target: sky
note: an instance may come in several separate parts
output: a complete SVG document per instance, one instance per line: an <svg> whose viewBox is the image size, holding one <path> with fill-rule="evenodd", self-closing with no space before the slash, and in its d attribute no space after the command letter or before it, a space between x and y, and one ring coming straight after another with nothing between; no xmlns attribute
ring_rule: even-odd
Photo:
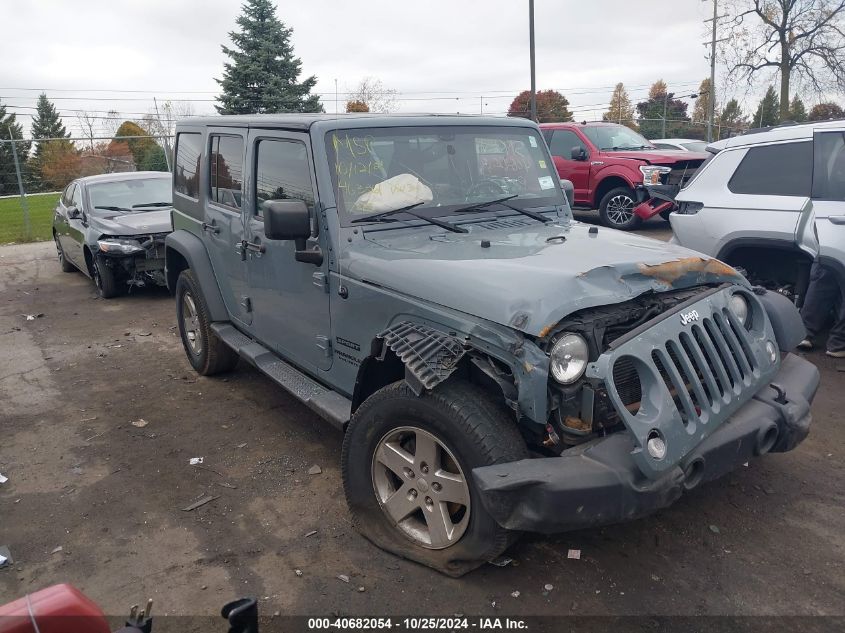
<svg viewBox="0 0 845 633"><path fill-rule="evenodd" d="M241 0L3 0L15 9L3 11L5 25L0 43L0 100L17 114L28 132L38 93L43 89L59 109L68 130L80 134L76 111L84 109L104 118L108 110L118 110L124 118L138 118L166 100L190 103L194 114L211 114L225 57L221 51L240 11ZM302 62L303 78L314 74L326 112L335 112L335 80L340 110L344 110L345 94L367 75L398 91L397 111L504 114L516 93L529 87L528 0L369 0L363 3L338 0L278 1L277 17L293 29L292 44ZM704 20L712 10L710 3L700 0L535 0L537 89L557 89L569 99L576 120L600 119L616 82L624 82L634 103L644 98L650 84L661 77L677 95L693 93L709 73Z"/></svg>

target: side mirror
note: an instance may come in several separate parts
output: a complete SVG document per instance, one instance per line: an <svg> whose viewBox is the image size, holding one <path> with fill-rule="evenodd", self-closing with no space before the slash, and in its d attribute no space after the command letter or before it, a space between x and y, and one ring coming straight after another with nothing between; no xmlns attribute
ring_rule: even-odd
<svg viewBox="0 0 845 633"><path fill-rule="evenodd" d="M264 220L264 233L267 240L294 240L295 246L295 259L300 262L321 266L323 262L323 255L318 245L313 250L307 250L306 241L312 234L310 214L304 200L288 200L270 200L262 204Z"/></svg>
<svg viewBox="0 0 845 633"><path fill-rule="evenodd" d="M67 207L67 214L68 218L72 219L76 219L80 217L81 213L79 209L75 206Z"/></svg>
<svg viewBox="0 0 845 633"><path fill-rule="evenodd" d="M303 200L273 200L263 203L264 228L265 238L272 240L304 240L311 236L311 226L310 215L306 205Z"/></svg>
<svg viewBox="0 0 845 633"><path fill-rule="evenodd" d="M573 183L569 180L565 179L560 179L560 182L565 194L569 204L570 208L574 208L574 187Z"/></svg>
<svg viewBox="0 0 845 633"><path fill-rule="evenodd" d="M574 146L571 150L571 159L577 161L583 161L587 159L587 154L586 149L581 146Z"/></svg>

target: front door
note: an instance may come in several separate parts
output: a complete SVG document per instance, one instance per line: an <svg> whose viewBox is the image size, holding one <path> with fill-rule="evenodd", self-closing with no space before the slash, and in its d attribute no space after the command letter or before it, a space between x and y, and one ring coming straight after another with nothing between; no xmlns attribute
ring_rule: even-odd
<svg viewBox="0 0 845 633"><path fill-rule="evenodd" d="M845 128L816 130L814 136L813 205L821 262L829 266L834 266L845 273Z"/></svg>
<svg viewBox="0 0 845 633"><path fill-rule="evenodd" d="M230 315L236 320L248 325L252 316L246 288L246 265L242 244L244 232L243 223L243 196L246 131L235 128L210 128L206 141L207 166L204 167L208 176L205 194L203 236L222 295Z"/></svg>
<svg viewBox="0 0 845 633"><path fill-rule="evenodd" d="M315 183L308 135L290 132L251 130L249 138L250 168L248 182L247 206L245 210L247 269L253 313L251 332L256 338L294 364L313 371L330 369L332 360L327 257L321 266L296 261L296 248L293 240L267 240L264 234L262 205L270 200L297 199L305 201L314 218L315 210ZM307 241L307 249L318 247L327 253L325 231ZM319 220L314 219L311 224L316 228Z"/></svg>
<svg viewBox="0 0 845 633"><path fill-rule="evenodd" d="M81 184L74 185L74 187L71 197L70 209L77 209L76 217L71 219L68 215L67 239L63 243L63 248L66 256L80 269L85 270L85 260L83 248L85 241L85 230L88 224L88 212L83 203L83 193Z"/></svg>
<svg viewBox="0 0 845 633"><path fill-rule="evenodd" d="M560 129L553 129L549 145L554 163L560 177L572 181L574 188L575 204L579 206L589 206L591 193L590 186L590 174L591 166L589 154L589 149L576 133L570 130ZM583 160L572 160L572 154L574 148L583 149Z"/></svg>

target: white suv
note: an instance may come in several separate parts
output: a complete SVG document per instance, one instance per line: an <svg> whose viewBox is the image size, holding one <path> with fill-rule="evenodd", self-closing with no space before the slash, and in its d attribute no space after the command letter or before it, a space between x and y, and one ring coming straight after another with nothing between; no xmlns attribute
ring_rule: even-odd
<svg viewBox="0 0 845 633"><path fill-rule="evenodd" d="M845 120L776 127L753 132L712 144L707 149L713 154L676 198L679 207L670 217L675 242L713 256L743 269L751 281L777 290L801 303L808 279L809 268L814 258L838 272L845 288Z"/></svg>

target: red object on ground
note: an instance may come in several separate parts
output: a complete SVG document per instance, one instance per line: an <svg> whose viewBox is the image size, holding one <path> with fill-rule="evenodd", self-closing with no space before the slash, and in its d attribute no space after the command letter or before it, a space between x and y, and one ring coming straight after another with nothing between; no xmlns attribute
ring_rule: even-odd
<svg viewBox="0 0 845 633"><path fill-rule="evenodd" d="M0 607L0 633L88 633L112 633L107 621L99 607L77 589L68 584L61 584L47 588L14 601Z"/></svg>

